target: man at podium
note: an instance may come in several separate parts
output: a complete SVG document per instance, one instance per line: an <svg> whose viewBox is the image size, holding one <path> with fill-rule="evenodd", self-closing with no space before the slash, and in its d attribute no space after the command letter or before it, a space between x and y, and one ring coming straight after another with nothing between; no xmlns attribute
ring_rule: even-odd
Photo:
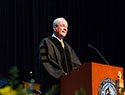
<svg viewBox="0 0 125 95"><path fill-rule="evenodd" d="M68 31L68 24L64 17L60 17L62 18L56 18L53 22L53 35L42 40L40 44L40 67L41 73L40 71L41 79L41 89L42 93L46 92L49 88L50 90L53 85L58 85L60 84L60 80L62 76L66 75L67 73L72 71L73 70L77 67L81 65L81 63L76 55L74 51L69 44L66 43L63 39L66 35ZM55 92L58 93L58 92L59 91ZM55 95L57 95L56 93Z"/></svg>

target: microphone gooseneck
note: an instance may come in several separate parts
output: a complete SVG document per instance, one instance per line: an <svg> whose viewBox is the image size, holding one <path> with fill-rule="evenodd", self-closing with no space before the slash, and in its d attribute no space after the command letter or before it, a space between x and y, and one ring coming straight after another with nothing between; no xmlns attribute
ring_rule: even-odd
<svg viewBox="0 0 125 95"><path fill-rule="evenodd" d="M88 46L97 52L106 63L108 65L110 65L106 59L104 57L99 51L100 50L98 50L94 47L92 45L88 44Z"/></svg>

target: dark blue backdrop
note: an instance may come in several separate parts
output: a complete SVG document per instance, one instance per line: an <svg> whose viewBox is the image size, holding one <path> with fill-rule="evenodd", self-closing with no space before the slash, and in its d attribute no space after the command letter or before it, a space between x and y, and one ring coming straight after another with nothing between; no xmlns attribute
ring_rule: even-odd
<svg viewBox="0 0 125 95"><path fill-rule="evenodd" d="M102 54L109 63L111 65L117 66L124 67L124 36L123 34L125 30L124 25L125 18L124 9L124 4L121 0L114 1L116 0L100 0L96 1L84 0L0 0L0 74L6 77L8 77L7 73L9 68L15 65L19 67L20 73L20 79L26 81L30 79L30 71L34 72L33 73L33 77L37 77L37 72L36 72L38 60L38 49L40 40L52 34L52 21L57 17L65 17L69 23L70 29L68 34L65 40L73 47L82 63L94 61L99 63L106 64L96 51L88 47L88 44L90 44L97 48Z"/></svg>

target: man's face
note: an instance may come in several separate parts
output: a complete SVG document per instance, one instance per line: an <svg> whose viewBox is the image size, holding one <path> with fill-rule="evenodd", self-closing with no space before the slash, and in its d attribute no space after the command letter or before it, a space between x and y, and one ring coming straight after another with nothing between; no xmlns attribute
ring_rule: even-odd
<svg viewBox="0 0 125 95"><path fill-rule="evenodd" d="M63 19L62 19L58 21L56 26L53 27L54 31L55 31L56 35L59 39L63 39L66 35L68 31L68 25L67 21L66 21Z"/></svg>

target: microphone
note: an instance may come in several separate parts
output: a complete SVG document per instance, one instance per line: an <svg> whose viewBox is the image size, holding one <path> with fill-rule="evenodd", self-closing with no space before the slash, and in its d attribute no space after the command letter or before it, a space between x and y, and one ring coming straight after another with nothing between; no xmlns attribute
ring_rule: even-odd
<svg viewBox="0 0 125 95"><path fill-rule="evenodd" d="M97 52L106 63L108 65L110 65L108 62L99 51L100 50L98 50L94 47L92 45L88 44L88 46Z"/></svg>

